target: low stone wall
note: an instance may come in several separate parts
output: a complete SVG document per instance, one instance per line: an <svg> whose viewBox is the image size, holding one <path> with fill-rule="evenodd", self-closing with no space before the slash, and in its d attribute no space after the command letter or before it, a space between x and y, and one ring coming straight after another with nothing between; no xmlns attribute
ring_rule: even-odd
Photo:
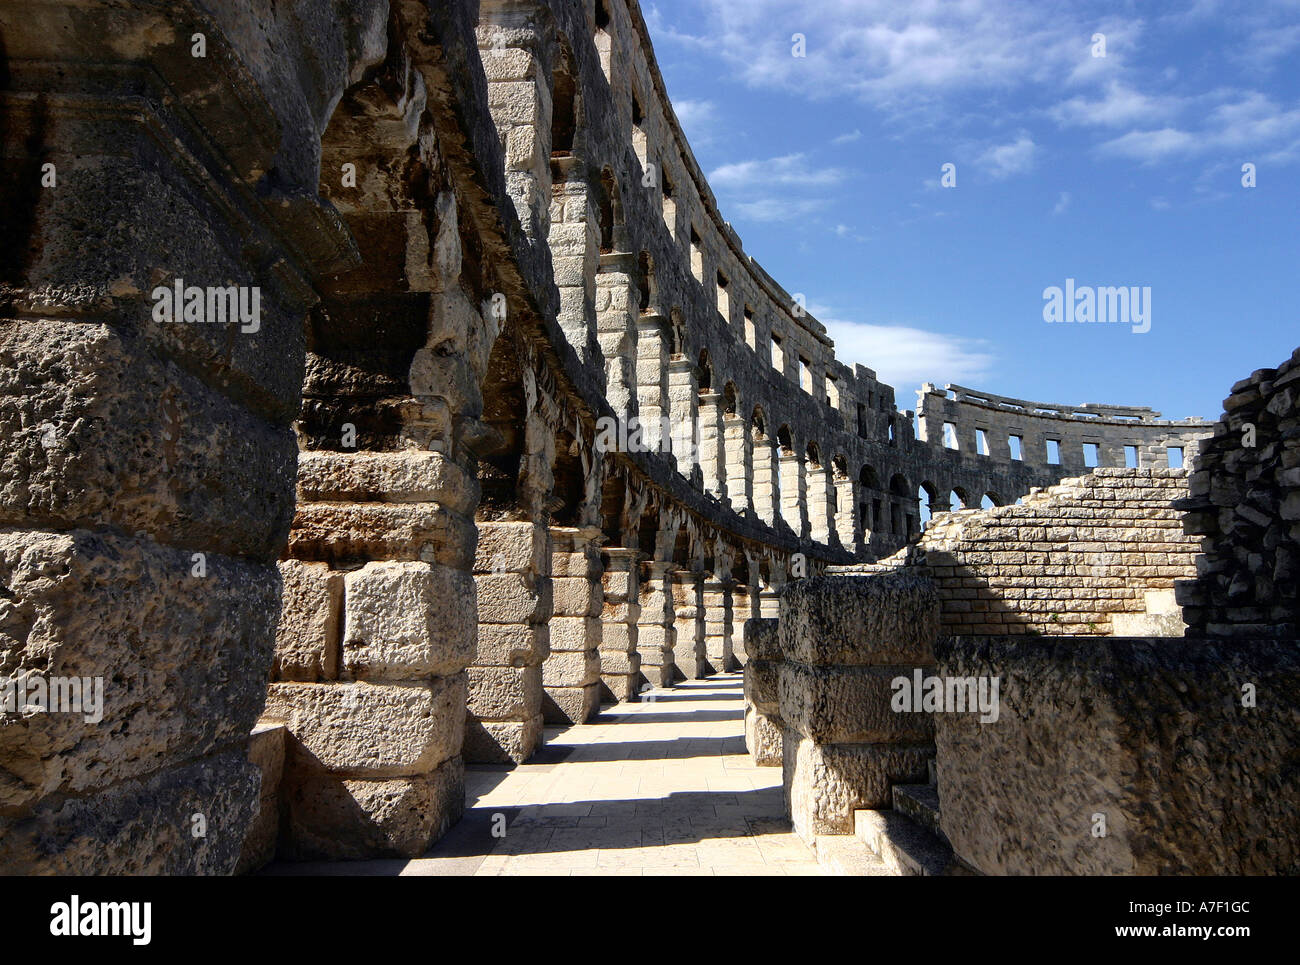
<svg viewBox="0 0 1300 965"><path fill-rule="evenodd" d="M1300 355L1300 349L1275 369L1262 369L1234 385L1212 439L1204 443L1195 464L1188 498L1181 502L1187 533L1202 536L1203 559L1198 580L1179 588L1179 602L1183 604L1190 634L1222 636L1233 634L1295 638L1300 632Z"/></svg>
<svg viewBox="0 0 1300 965"><path fill-rule="evenodd" d="M894 713L890 680L933 665L932 644L938 632L938 600L931 582L914 572L898 571L873 577L820 577L794 582L783 592L777 635L782 660L777 664L779 717L783 724L783 779L787 809L796 833L809 843L820 833L852 833L855 809L889 807L892 783L923 783L933 751L933 720L925 713Z"/></svg>
<svg viewBox="0 0 1300 965"><path fill-rule="evenodd" d="M1182 532L1181 512L1172 504L1187 493L1188 470L1154 469L1100 469L1028 496L1018 505L936 515L918 544L905 551L907 563L921 566L934 581L941 606L941 625L949 633L967 635L1038 634L1113 635L1116 614L1144 614L1148 592L1171 590L1178 581L1196 577L1197 541Z"/></svg>
<svg viewBox="0 0 1300 965"><path fill-rule="evenodd" d="M976 714L935 714L941 825L957 856L987 874L1300 874L1300 843L1294 812L1300 789L1294 753L1300 736L1300 650L1291 642L1235 639L1221 644L1200 640L1141 639L1030 639L1005 637L943 639L935 646L940 676L999 678L999 712L996 722L981 724Z"/></svg>

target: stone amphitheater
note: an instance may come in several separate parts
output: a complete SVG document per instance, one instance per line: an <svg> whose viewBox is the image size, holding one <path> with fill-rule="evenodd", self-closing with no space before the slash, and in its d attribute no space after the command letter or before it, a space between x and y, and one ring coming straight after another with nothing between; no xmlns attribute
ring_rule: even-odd
<svg viewBox="0 0 1300 965"><path fill-rule="evenodd" d="M103 682L101 718L5 706L0 725L0 872L226 874L366 858L481 872L665 868L742 873L1298 873L1296 735L1300 733L1300 353L1233 386L1220 421L1165 421L1147 407L1043 404L957 386L922 386L913 412L867 367L840 362L824 327L750 257L718 207L667 97L638 0L335 0L109 3L40 0L0 5L5 246L0 291L0 672ZM894 679L999 680L997 721L895 704Z"/></svg>

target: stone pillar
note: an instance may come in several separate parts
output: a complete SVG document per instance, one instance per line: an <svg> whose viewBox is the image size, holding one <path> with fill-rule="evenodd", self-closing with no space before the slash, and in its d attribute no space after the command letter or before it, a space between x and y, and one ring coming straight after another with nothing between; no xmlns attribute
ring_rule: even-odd
<svg viewBox="0 0 1300 965"><path fill-rule="evenodd" d="M599 710L600 657L598 651L602 638L601 612L603 604L600 557L596 544L601 532L596 528L551 527L551 577L553 600L553 615L549 625L550 651L542 666L543 715L546 722L552 724L584 723Z"/></svg>
<svg viewBox="0 0 1300 965"><path fill-rule="evenodd" d="M641 439L648 452L668 451L671 443L663 438L668 392L667 383L668 379L666 346L662 335L666 321L660 314L641 314L637 322L636 370L639 422Z"/></svg>
<svg viewBox="0 0 1300 965"><path fill-rule="evenodd" d="M479 522L474 574L478 605L478 644L476 658L468 670L468 707L463 757L470 763L523 763L540 745L543 739L542 698L542 664L549 651L548 621L552 610L552 587L549 575L551 549L546 527L530 522Z"/></svg>
<svg viewBox="0 0 1300 965"><path fill-rule="evenodd" d="M673 356L668 366L669 398L669 413L672 430L673 450L679 473L691 479L698 462L698 396L697 381L694 366L682 356Z"/></svg>
<svg viewBox="0 0 1300 965"><path fill-rule="evenodd" d="M708 675L725 672L733 666L732 640L732 589L734 585L727 566L721 563L704 580L702 593L705 627L705 657Z"/></svg>
<svg viewBox="0 0 1300 965"><path fill-rule="evenodd" d="M834 577L796 582L783 592L779 625L779 718L783 724L783 779L787 807L795 832L811 845L817 835L853 833L855 810L890 808L892 784L926 782L928 762L934 755L932 715L922 712L894 712L892 679L926 673L934 664L933 645L939 633L939 599L929 579L901 571L866 577Z"/></svg>
<svg viewBox="0 0 1300 965"><path fill-rule="evenodd" d="M705 391L699 394L699 457L704 491L725 500L725 454L723 450L721 396L717 392Z"/></svg>
<svg viewBox="0 0 1300 965"><path fill-rule="evenodd" d="M641 563L642 575L637 649L640 659L640 674L642 679L654 687L670 687L674 679L675 614L673 600L672 563L652 560Z"/></svg>
<svg viewBox="0 0 1300 965"><path fill-rule="evenodd" d="M230 874L259 805L259 768L247 755L271 670L282 587L277 565L293 512L296 449L291 424L300 407L305 317L313 297L300 251L342 253L349 239L316 201L315 147L306 136L283 150L282 131L307 122L307 92L296 88L294 69L307 61L304 45L269 28L279 64L255 78L241 66L259 55L235 48L217 21L171 6L43 4L0 7L6 77L0 100L3 170L0 339L4 376L0 389L0 573L7 615L0 653L6 675L90 676L103 681L102 719L88 724L81 713L42 713L1 730L0 865L9 874ZM154 289L234 285L259 297L257 323L197 324L156 319ZM333 103L360 53L328 22L319 37L336 55L313 79L312 104ZM190 24L206 31L209 56L198 70L189 52ZM190 834L195 812L206 817L207 837ZM258 178L274 167L278 175L259 193ZM274 95L257 80L274 75Z"/></svg>
<svg viewBox="0 0 1300 965"><path fill-rule="evenodd" d="M798 536L803 537L808 531L802 460L793 452L782 452L778 458L780 483L780 499L781 515L787 526Z"/></svg>
<svg viewBox="0 0 1300 965"><path fill-rule="evenodd" d="M590 191L578 157L553 160L557 179L553 185L548 240L551 251L553 271L560 298L557 320L566 339L591 375L602 385L605 377L604 367L598 363L599 351L596 335L594 299L595 279L599 255L599 230L597 222L591 215Z"/></svg>
<svg viewBox="0 0 1300 965"><path fill-rule="evenodd" d="M479 53L487 80L489 110L505 149L505 168L507 187L525 234L531 239L547 238L549 226L549 200L551 196L551 109L550 70L543 57L543 27L536 20L540 7L482 3L477 30Z"/></svg>
<svg viewBox="0 0 1300 965"><path fill-rule="evenodd" d="M726 497L736 512L743 512L753 504L753 476L749 434L744 421L736 412L723 416L723 442L725 469L724 473Z"/></svg>
<svg viewBox="0 0 1300 965"><path fill-rule="evenodd" d="M757 596L748 585L736 581L732 588L732 612L731 631L729 635L732 655L732 667L743 668L747 661L744 636L744 624L755 615L753 608Z"/></svg>
<svg viewBox="0 0 1300 965"><path fill-rule="evenodd" d="M774 526L778 517L778 508L780 504L780 494L776 469L776 460L773 441L769 437L755 438L752 443L752 488L753 508L759 519L770 526Z"/></svg>
<svg viewBox="0 0 1300 965"><path fill-rule="evenodd" d="M749 657L744 669L745 723L746 748L757 766L780 766L783 762L782 748L783 726L780 717L779 694L779 667L781 656L777 632L778 619L748 619L744 625L744 644Z"/></svg>
<svg viewBox="0 0 1300 965"><path fill-rule="evenodd" d="M832 484L835 492L834 534L843 548L851 551L855 549L859 538L855 529L855 486L850 476L833 472ZM945 506L941 511L947 511Z"/></svg>
<svg viewBox="0 0 1300 965"><path fill-rule="evenodd" d="M831 494L829 474L825 466L809 463L806 470L806 487L807 497L806 502L809 525L809 535L812 540L819 543L828 543L830 539L830 512Z"/></svg>
<svg viewBox="0 0 1300 965"><path fill-rule="evenodd" d="M704 611L702 599L703 573L687 569L677 569L671 573L673 582L674 634L674 663L678 677L682 679L699 679L708 675L704 639Z"/></svg>
<svg viewBox="0 0 1300 965"><path fill-rule="evenodd" d="M629 548L609 547L602 552L603 569L604 605L601 618L602 638L600 649L600 675L602 686L602 698L616 702L634 700L639 691L640 671L640 656L638 652L638 623L640 612L638 593L640 552Z"/></svg>
<svg viewBox="0 0 1300 965"><path fill-rule="evenodd" d="M635 361L637 331L633 311L637 296L632 275L632 263L634 256L630 253L609 253L600 255L600 267L596 277L595 305L598 343L605 362L606 382L606 398L618 418L625 421L637 414Z"/></svg>

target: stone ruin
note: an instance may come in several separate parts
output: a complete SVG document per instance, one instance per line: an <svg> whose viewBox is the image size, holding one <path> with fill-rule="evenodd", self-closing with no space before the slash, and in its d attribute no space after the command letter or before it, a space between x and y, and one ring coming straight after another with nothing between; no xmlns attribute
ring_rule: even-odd
<svg viewBox="0 0 1300 965"><path fill-rule="evenodd" d="M0 674L103 679L103 717L5 712L0 730L0 870L13 873L233 873L285 858L420 855L461 816L465 763L521 763L541 747L544 725L578 722L642 689L746 666L750 749L762 763L783 763L794 827L832 854L859 825L873 852L898 870L1274 870L1295 865L1295 841L1251 838L1296 796L1276 740L1296 730L1294 668L1297 480L1295 360L1236 386L1223 422L1165 421L1149 408L1051 405L927 384L914 415L870 369L840 363L824 328L751 258L722 214L671 108L637 0L322 0L94 5L44 0L1 7L5 251L0 286ZM1233 733L1257 747L1259 774L1212 781L1213 800L1175 800L1163 818L1177 823L1193 805L1239 812L1219 851L1152 850L1143 806L1178 777L1177 769L1132 778L1122 800L1091 801L1127 831L1094 853L1075 840L1044 854L1038 845L1061 807L1032 810L1057 776L1024 746L1071 734L1016 715L1033 700L1077 701L1080 687L1108 707L1106 750L1079 766L1103 783L1147 766L1134 747L1182 739L1140 726L1149 706L1226 728L1195 759L1209 769ZM951 722L883 712L882 675L895 669L982 666L1010 675L1001 745ZM1119 687L1110 668L1140 667L1172 685L1194 672L1200 688L1247 672L1272 699L1269 722L1232 732L1230 709ZM901 819L931 833L921 863L894 840ZM1017 793L1025 820L991 830L986 815ZM935 759L943 812L907 803L925 798ZM1260 434L1249 453L1235 446L1245 420ZM934 518L922 537L920 494Z"/></svg>

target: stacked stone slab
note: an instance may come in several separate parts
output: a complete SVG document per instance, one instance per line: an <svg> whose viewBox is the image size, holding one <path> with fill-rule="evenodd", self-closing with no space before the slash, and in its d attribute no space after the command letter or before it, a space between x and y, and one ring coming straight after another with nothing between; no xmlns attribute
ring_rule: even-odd
<svg viewBox="0 0 1300 965"><path fill-rule="evenodd" d="M1300 777L1293 760L1300 727L1300 652L1293 644L1236 637L1230 641L995 637L946 639L936 645L939 673L946 677L995 677L1000 680L998 720L985 724L975 714L947 713L935 715L941 828L957 854L975 869L990 874L1248 875L1300 873L1300 841L1293 832Z"/></svg>
<svg viewBox="0 0 1300 965"><path fill-rule="evenodd" d="M732 640L733 598L732 591L735 584L725 563L720 562L712 573L706 574L702 587L701 602L704 618L704 645L705 675L726 672L734 665Z"/></svg>
<svg viewBox="0 0 1300 965"><path fill-rule="evenodd" d="M552 609L552 582L547 573L552 562L547 528L531 522L479 522L475 569L478 612L478 652L468 672L469 697L464 754L466 761L480 763L522 763L540 746L543 737L542 692L543 663L549 652L549 621Z"/></svg>
<svg viewBox="0 0 1300 965"><path fill-rule="evenodd" d="M933 579L941 604L941 624L947 632L966 635L1041 634L1111 635L1117 616L1144 613L1149 593L1171 590L1196 574L1197 541L1183 533L1181 515L1174 502L1186 493L1188 470L1159 469L1101 469L1027 496L1020 505L936 515L918 543L891 561L917 566ZM867 566L848 568L865 574L875 568Z"/></svg>
<svg viewBox="0 0 1300 965"><path fill-rule="evenodd" d="M603 574L603 607L601 615L600 672L602 701L617 702L636 698L640 688L641 672L638 648L640 611L639 596L639 571L642 554L637 550L621 547L609 547L602 552Z"/></svg>
<svg viewBox="0 0 1300 965"><path fill-rule="evenodd" d="M284 723L291 736L285 762L282 795L286 814L279 849L286 858L359 857L376 854L419 855L459 817L463 807L463 746L468 698L466 668L475 655L478 632L475 583L469 572L476 538L472 515L479 494L475 479L439 452L395 453L303 452L299 469L299 509L290 540L290 558L280 564L285 586L273 676L263 720ZM337 568L358 555L372 559L351 569Z"/></svg>
<svg viewBox="0 0 1300 965"><path fill-rule="evenodd" d="M744 625L745 646L749 657L744 669L745 725L746 748L757 766L779 766L783 763L782 744L783 723L780 718L779 691L779 666L781 659L778 630L780 620L755 618L746 621Z"/></svg>
<svg viewBox="0 0 1300 965"><path fill-rule="evenodd" d="M546 722L552 724L584 723L599 709L602 629L600 616L603 605L600 556L596 544L601 532L597 528L551 527L553 614L549 625L550 651L543 664L543 715Z"/></svg>
<svg viewBox="0 0 1300 965"><path fill-rule="evenodd" d="M676 677L680 679L699 679L708 675L704 646L703 574L690 569L682 569L673 571L674 644L673 658Z"/></svg>
<svg viewBox="0 0 1300 965"><path fill-rule="evenodd" d="M1191 480L1189 496L1177 504L1185 513L1186 532L1200 537L1204 558L1198 561L1198 579L1177 588L1191 634L1219 636L1244 634L1294 639L1300 632L1300 355L1300 349L1275 369L1262 369L1234 385L1212 439L1202 445Z"/></svg>
<svg viewBox="0 0 1300 965"><path fill-rule="evenodd" d="M787 807L795 832L811 844L819 834L852 834L855 809L889 807L893 783L920 783L926 779L927 763L934 756L932 718L923 712L893 712L891 681L934 666L933 644L939 627L938 598L930 581L913 573L895 572L867 578L824 576L794 582L782 594L779 624L779 718L783 724L783 780Z"/></svg>
<svg viewBox="0 0 1300 965"><path fill-rule="evenodd" d="M676 617L673 601L673 564L649 559L641 564L640 603L637 630L637 649L639 660L639 680L653 687L670 687L676 676L674 658Z"/></svg>
<svg viewBox="0 0 1300 965"><path fill-rule="evenodd" d="M373 16L320 23L309 41L267 21L260 36L280 54L254 72L244 65L255 58L226 27L240 18L233 6L45 4L0 8L6 74L0 152L6 174L0 212L6 237L0 277L0 580L6 588L0 658L5 673L103 679L103 717L93 724L77 713L44 713L0 729L5 775L0 801L0 867L7 873L230 873L236 866L245 832L259 807L259 771L245 747L263 702L281 590L276 565L292 514L295 446L290 426L298 410L312 271L339 268L348 246L335 218L315 201L316 163L312 106L337 102L351 70L373 62ZM155 316L154 289L232 285L260 295L256 330L236 319L199 325ZM335 53L308 81L296 70L315 42ZM207 57L196 70L189 37L198 30L207 38ZM195 814L203 814L207 834L195 835Z"/></svg>

